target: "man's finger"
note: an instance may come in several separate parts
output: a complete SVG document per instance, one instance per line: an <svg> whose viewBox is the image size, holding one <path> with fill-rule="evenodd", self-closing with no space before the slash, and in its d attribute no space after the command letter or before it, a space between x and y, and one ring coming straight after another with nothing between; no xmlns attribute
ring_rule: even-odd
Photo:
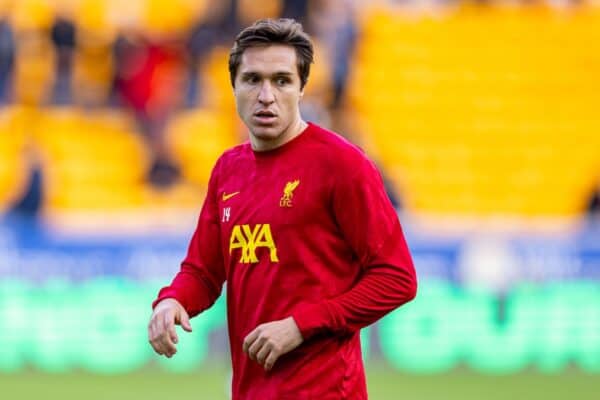
<svg viewBox="0 0 600 400"><path fill-rule="evenodd" d="M263 366L266 371L270 371L273 367L280 355L276 352L275 351L271 351L267 357L263 365Z"/></svg>
<svg viewBox="0 0 600 400"><path fill-rule="evenodd" d="M151 341L151 343L153 348L157 354L161 355L165 355L166 353L165 347L163 345L160 339L161 338L156 338Z"/></svg>
<svg viewBox="0 0 600 400"><path fill-rule="evenodd" d="M178 338L175 327L174 315L170 312L166 312L164 318L164 325L167 332L171 341L174 343L178 343Z"/></svg>
<svg viewBox="0 0 600 400"><path fill-rule="evenodd" d="M167 355L169 352L165 343L164 338L165 334L163 326L157 322L154 326L154 330L152 343L155 350L159 355Z"/></svg>
<svg viewBox="0 0 600 400"><path fill-rule="evenodd" d="M156 343L151 342L152 347L156 354L161 355L163 355L163 352L159 345L155 344Z"/></svg>
<svg viewBox="0 0 600 400"><path fill-rule="evenodd" d="M159 355L165 355L164 350L160 344L161 343L155 342L153 342L152 345L155 352Z"/></svg>
<svg viewBox="0 0 600 400"><path fill-rule="evenodd" d="M184 330L188 332L192 332L192 327L189 320L189 317L186 311L182 309L180 315L180 324Z"/></svg>
<svg viewBox="0 0 600 400"><path fill-rule="evenodd" d="M172 332L171 334L170 329L174 329L174 323L171 317L171 322L172 328L170 328L168 322L168 318L164 317L157 321L156 340L159 344L164 355L169 357L176 353L176 348L171 338Z"/></svg>
<svg viewBox="0 0 600 400"><path fill-rule="evenodd" d="M165 351L165 353L163 353L169 357L173 355L177 352L177 351L176 347L171 340L168 334L166 334L162 336L162 341L161 339L162 346Z"/></svg>
<svg viewBox="0 0 600 400"><path fill-rule="evenodd" d="M271 351L271 347L266 343L265 343L256 354L255 359L258 364L263 365L268 356Z"/></svg>
<svg viewBox="0 0 600 400"><path fill-rule="evenodd" d="M160 351L160 347L156 341L156 332L154 324L154 320L153 322L152 320L148 328L148 334L149 342L153 349L157 354L162 355Z"/></svg>
<svg viewBox="0 0 600 400"><path fill-rule="evenodd" d="M248 350L252 344L253 344L257 337L258 337L259 333L257 329L255 329L247 335L243 342L243 351L248 354Z"/></svg>
<svg viewBox="0 0 600 400"><path fill-rule="evenodd" d="M259 351L264 347L268 347L265 342L266 342L266 338L262 337L259 336L250 346L247 351L248 355L252 360L256 360L256 357Z"/></svg>
<svg viewBox="0 0 600 400"><path fill-rule="evenodd" d="M148 337L148 338L151 343L154 337L154 331L153 324L154 326L152 319L149 324L147 329Z"/></svg>

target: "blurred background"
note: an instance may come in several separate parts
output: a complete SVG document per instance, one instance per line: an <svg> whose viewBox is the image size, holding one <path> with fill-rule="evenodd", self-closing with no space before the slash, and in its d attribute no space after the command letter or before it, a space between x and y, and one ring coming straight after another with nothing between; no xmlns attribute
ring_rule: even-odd
<svg viewBox="0 0 600 400"><path fill-rule="evenodd" d="M236 32L260 17L295 17L314 38L317 54L301 109L305 118L342 133L363 148L379 164L411 248L420 280L418 299L362 332L371 399L600 399L600 29L600 2L579 0L476 1L430 0L375 1L343 0L126 0L0 0L0 398L21 399L227 399L229 376L224 300L193 321L194 334L182 334L178 353L171 361L155 356L147 342L146 328L152 299L180 267L204 197L210 169L223 150L248 138L236 114L227 69L228 52Z"/></svg>

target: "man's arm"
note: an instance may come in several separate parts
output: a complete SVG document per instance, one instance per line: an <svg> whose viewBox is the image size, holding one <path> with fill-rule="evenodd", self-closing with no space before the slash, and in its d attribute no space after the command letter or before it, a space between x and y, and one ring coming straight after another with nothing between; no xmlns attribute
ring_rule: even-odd
<svg viewBox="0 0 600 400"><path fill-rule="evenodd" d="M198 225L189 245L187 256L182 263L180 270L169 286L162 288L152 306L154 308L163 300L167 298L174 298L180 303L191 317L195 316L212 305L220 295L225 278L225 274L222 257L220 239L220 231L217 214L216 222L213 220L208 197L206 198L199 220Z"/></svg>
<svg viewBox="0 0 600 400"><path fill-rule="evenodd" d="M182 263L181 268L170 285L161 289L157 299L152 303L153 313L148 328L149 341L157 353L171 357L176 351L175 345L178 339L173 324L180 324L185 330L192 331L189 322L189 317L193 317L211 306L219 296L225 279L225 271L221 248L217 185L218 163L213 170L204 204L202 208L196 229L189 245L187 256Z"/></svg>
<svg viewBox="0 0 600 400"><path fill-rule="evenodd" d="M416 296L417 282L414 266L395 210L388 199L380 174L371 162L365 159L357 163L354 173L339 177L333 196L333 205L335 217L345 238L351 246L363 267L362 275L356 284L348 291L335 298L327 299L318 303L302 305L292 315L305 340L319 332L328 332L336 334L347 334L371 324L399 306L411 300Z"/></svg>
<svg viewBox="0 0 600 400"><path fill-rule="evenodd" d="M337 335L355 331L374 322L392 310L414 298L416 294L416 279L411 261L407 270L391 265L375 265L368 268L358 282L352 289L338 297L302 307L295 311L291 317L262 324L248 334L243 341L243 351L247 353L249 358L259 363L267 371L271 369L279 357L298 347L303 341L320 332L328 331Z"/></svg>
<svg viewBox="0 0 600 400"><path fill-rule="evenodd" d="M372 265L367 268L360 279L352 289L337 297L313 304L304 305L298 308L292 315L302 335L305 340L318 333L326 331L333 333L345 334L353 332L373 323L388 313L405 303L413 299L416 295L417 283L415 274L408 268L402 268L397 265Z"/></svg>

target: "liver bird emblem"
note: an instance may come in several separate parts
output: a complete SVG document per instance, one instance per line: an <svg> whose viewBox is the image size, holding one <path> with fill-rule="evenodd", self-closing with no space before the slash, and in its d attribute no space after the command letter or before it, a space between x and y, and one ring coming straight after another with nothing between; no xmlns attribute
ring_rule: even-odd
<svg viewBox="0 0 600 400"><path fill-rule="evenodd" d="M300 183L300 180L296 179L298 180L296 180L292 182L287 182L287 183L284 189L284 193L280 201L280 206L283 207L291 207L292 205L293 191L297 188Z"/></svg>

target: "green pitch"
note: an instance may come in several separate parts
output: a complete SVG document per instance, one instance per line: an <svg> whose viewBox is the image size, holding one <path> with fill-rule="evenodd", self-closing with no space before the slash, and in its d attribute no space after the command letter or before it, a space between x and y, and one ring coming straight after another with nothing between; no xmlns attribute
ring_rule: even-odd
<svg viewBox="0 0 600 400"><path fill-rule="evenodd" d="M457 371L445 374L429 376L398 374L383 366L370 366L368 376L370 400L494 400L498 399L525 400L585 400L600 399L600 376L571 371L555 375L544 375L532 372L503 376L486 376L467 371ZM101 376L82 373L55 374L51 375L34 372L0 375L0 398L24 400L121 400L192 400L226 400L227 372L223 366L212 369L203 369L191 374L169 374L150 368L132 374L109 376Z"/></svg>

